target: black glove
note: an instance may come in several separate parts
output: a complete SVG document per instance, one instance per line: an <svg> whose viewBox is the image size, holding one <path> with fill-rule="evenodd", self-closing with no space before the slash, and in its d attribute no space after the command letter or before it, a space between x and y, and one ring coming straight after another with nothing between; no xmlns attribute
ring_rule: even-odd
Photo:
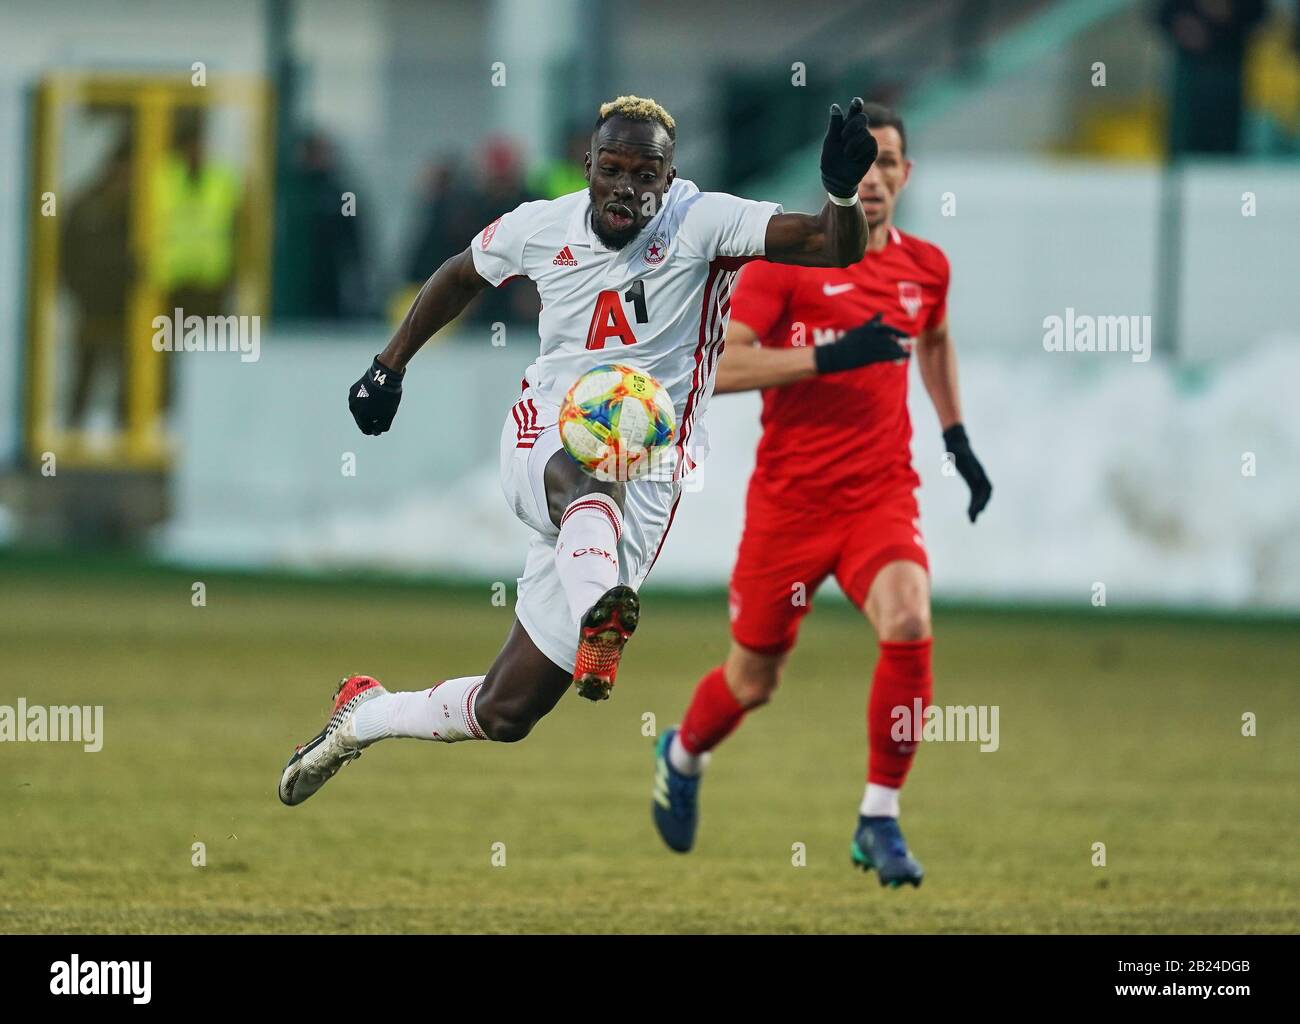
<svg viewBox="0 0 1300 1024"><path fill-rule="evenodd" d="M991 497L992 486L982 466L971 449L964 427L958 422L943 432L946 451L953 455L956 468L970 488L971 496L968 513L971 522L974 523L979 513L984 509Z"/></svg>
<svg viewBox="0 0 1300 1024"><path fill-rule="evenodd" d="M909 358L910 352L899 343L910 336L905 332L883 323L882 314L878 313L870 321L848 331L834 342L816 346L814 352L817 374L835 373L854 369L875 363L893 361Z"/></svg>
<svg viewBox="0 0 1300 1024"><path fill-rule="evenodd" d="M361 432L368 435L379 435L390 428L400 402L404 372L390 369L383 365L376 356L370 368L349 390L348 406Z"/></svg>
<svg viewBox="0 0 1300 1024"><path fill-rule="evenodd" d="M878 146L870 131L867 115L863 111L863 100L856 96L850 103L847 118L837 103L830 106L830 120L821 155L821 177L827 192L841 198L856 196L858 185L877 156Z"/></svg>

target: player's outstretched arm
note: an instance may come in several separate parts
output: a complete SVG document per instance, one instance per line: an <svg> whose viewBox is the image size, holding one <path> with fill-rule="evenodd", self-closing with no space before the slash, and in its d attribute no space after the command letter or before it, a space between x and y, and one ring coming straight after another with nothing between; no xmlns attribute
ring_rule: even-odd
<svg viewBox="0 0 1300 1024"><path fill-rule="evenodd" d="M381 362L400 372L428 339L460 315L471 300L490 285L476 270L470 249L466 249L446 261L425 283L389 344L381 354Z"/></svg>
<svg viewBox="0 0 1300 1024"><path fill-rule="evenodd" d="M723 353L718 366L714 390L715 395L782 386L813 376L816 372L812 347L782 348L764 348L759 346L756 332L747 325L733 320L728 325Z"/></svg>
<svg viewBox="0 0 1300 1024"><path fill-rule="evenodd" d="M868 242L868 227L857 196L857 187L875 159L878 150L859 96L850 103L847 118L837 103L831 106L829 123L821 156L821 176L829 198L819 214L777 214L770 219L765 239L765 256L770 261L810 267L845 267L862 260Z"/></svg>
<svg viewBox="0 0 1300 1024"><path fill-rule="evenodd" d="M489 285L475 269L469 248L447 260L425 283L387 347L374 359L370 368L349 390L349 408L361 432L370 435L382 434L390 428L401 398L402 380L407 363L430 337L460 315L471 300Z"/></svg>
<svg viewBox="0 0 1300 1024"><path fill-rule="evenodd" d="M920 374L940 421L946 451L953 456L954 466L970 488L968 515L972 524L991 499L992 487L984 468L974 454L962 422L955 351L946 319L939 326L927 329L919 336L916 347Z"/></svg>
<svg viewBox="0 0 1300 1024"><path fill-rule="evenodd" d="M909 341L906 333L883 323L883 317L878 313L872 320L846 332L836 340L827 344L784 348L765 348L756 345L757 335L749 326L733 320L728 328L723 354L719 363L714 392L718 394L783 386L818 375L838 373L877 363L907 359L910 353L903 343Z"/></svg>

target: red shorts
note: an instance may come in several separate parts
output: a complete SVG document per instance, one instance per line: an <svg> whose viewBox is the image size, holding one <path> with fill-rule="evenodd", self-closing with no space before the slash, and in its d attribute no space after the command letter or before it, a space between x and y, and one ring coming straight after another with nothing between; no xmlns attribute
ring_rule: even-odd
<svg viewBox="0 0 1300 1024"><path fill-rule="evenodd" d="M888 563L903 560L915 562L928 572L928 561L920 530L919 509L912 489L890 494L877 503L828 518L820 509L816 516L801 517L750 494L742 538L730 585L730 613L733 638L744 647L761 654L780 654L794 647L800 622L810 609L816 589L832 573L849 599L862 609L875 574Z"/></svg>

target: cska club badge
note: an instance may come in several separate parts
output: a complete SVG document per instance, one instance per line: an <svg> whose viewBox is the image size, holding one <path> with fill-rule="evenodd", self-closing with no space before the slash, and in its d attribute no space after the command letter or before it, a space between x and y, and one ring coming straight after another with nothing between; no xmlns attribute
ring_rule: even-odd
<svg viewBox="0 0 1300 1024"><path fill-rule="evenodd" d="M644 261L651 266L657 266L666 258L667 243L663 236L656 232L648 242L644 254Z"/></svg>

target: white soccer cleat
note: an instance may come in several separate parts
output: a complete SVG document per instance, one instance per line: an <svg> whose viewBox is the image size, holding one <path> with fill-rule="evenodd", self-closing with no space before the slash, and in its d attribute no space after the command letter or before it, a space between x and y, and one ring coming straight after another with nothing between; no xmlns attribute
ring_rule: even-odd
<svg viewBox="0 0 1300 1024"><path fill-rule="evenodd" d="M278 790L281 801L288 806L300 804L315 793L344 766L359 757L363 753L356 736L356 712L364 702L387 692L377 680L367 676L348 676L341 681L335 695L334 709L327 727L308 743L298 746L283 771Z"/></svg>

